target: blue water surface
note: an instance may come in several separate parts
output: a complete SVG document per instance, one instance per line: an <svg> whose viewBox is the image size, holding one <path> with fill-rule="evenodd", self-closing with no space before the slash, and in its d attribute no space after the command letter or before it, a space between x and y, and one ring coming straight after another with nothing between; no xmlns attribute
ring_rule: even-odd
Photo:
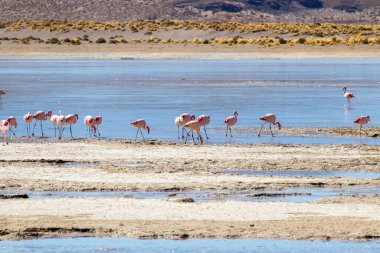
<svg viewBox="0 0 380 253"><path fill-rule="evenodd" d="M238 126L260 126L259 116L271 112L276 114L283 126L353 126L352 121L359 115L370 115L372 120L369 125L378 125L380 121L379 103L380 99L380 60L346 60L143 60L133 61L111 60L0 60L0 88L8 93L3 98L3 108L0 112L0 118L12 115L19 118L19 126L15 132L23 136L27 131L21 119L24 113L50 109L57 114L60 108L64 114L79 113L80 121L78 125L73 126L74 136L85 137L85 128L82 122L85 115L102 115L104 119L100 129L103 137L115 137L134 138L136 130L127 123L139 118L144 118L152 128L150 138L159 139L177 139L177 129L174 124L174 118L181 113L188 112L196 115L207 114L211 116L210 128L224 125L220 122L235 110L239 111ZM237 133L231 141L226 139L223 131L209 129L211 143L236 142L254 143L259 142L284 143L359 143L380 144L378 140L364 137L298 136L286 136L276 131L276 138L268 137L259 138L253 134ZM356 97L348 108L342 93L342 85L347 85L349 91L354 92ZM48 136L55 135L51 124L46 122Z"/></svg>
<svg viewBox="0 0 380 253"><path fill-rule="evenodd" d="M256 252L261 252L270 253L275 252L288 253L293 252L334 253L338 252L353 253L376 253L380 251L380 241L369 241L361 242L332 240L326 241L314 240L316 241L300 240L260 239L199 239L177 240L165 240L161 239L149 240L140 240L124 238L96 238L87 237L83 238L47 239L12 241L0 241L0 251L6 253L20 253L29 252L48 253L53 252L58 253L63 252L67 253L86 252L154 252L158 253L177 252L184 252L188 253L193 252L233 252L237 253Z"/></svg>

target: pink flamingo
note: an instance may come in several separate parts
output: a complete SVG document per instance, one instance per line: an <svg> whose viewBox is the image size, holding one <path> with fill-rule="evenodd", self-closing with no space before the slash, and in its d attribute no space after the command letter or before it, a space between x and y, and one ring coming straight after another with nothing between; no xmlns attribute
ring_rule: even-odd
<svg viewBox="0 0 380 253"><path fill-rule="evenodd" d="M100 138L99 125L102 124L102 116L94 116L95 124L96 128L97 128L98 135Z"/></svg>
<svg viewBox="0 0 380 253"><path fill-rule="evenodd" d="M359 130L360 134L361 137L361 131L363 131L365 133L368 135L364 130L362 130L362 126L365 124L367 124L370 120L370 116L366 115L368 116L360 116L353 121L353 123L361 125L360 126Z"/></svg>
<svg viewBox="0 0 380 253"><path fill-rule="evenodd" d="M183 126L186 128L190 131L192 132L192 134L193 142L195 143L194 137L193 135L193 131L196 131L197 134L201 144L203 144L203 139L201 135L200 130L201 125L198 121L194 120L192 120L188 122ZM186 135L186 139L185 144L187 141L187 137Z"/></svg>
<svg viewBox="0 0 380 253"><path fill-rule="evenodd" d="M73 138L72 131L72 127L71 129L72 124L76 124L78 119L79 119L79 118L78 114L71 114L66 116L65 117L65 123L66 125L70 125L70 128L71 138Z"/></svg>
<svg viewBox="0 0 380 253"><path fill-rule="evenodd" d="M231 126L235 125L237 122L237 118L238 114L235 110L233 116L230 116L224 119L223 122L224 123L227 125L226 134L226 138L228 134L228 128L230 132L230 136L233 137L231 131Z"/></svg>
<svg viewBox="0 0 380 253"><path fill-rule="evenodd" d="M175 118L175 125L177 126L178 130L178 140L180 137L179 132L179 128L182 127L182 138L184 138L184 130L185 130L183 126L188 122L192 120L195 120L195 115L191 115L187 113L185 113Z"/></svg>
<svg viewBox="0 0 380 253"><path fill-rule="evenodd" d="M3 141L5 139L6 144L8 144L8 139L7 141L6 133L9 127L9 122L7 120L3 120L1 121L0 122L0 126L2 133L2 137Z"/></svg>
<svg viewBox="0 0 380 253"><path fill-rule="evenodd" d="M143 140L145 140L145 138L144 137L141 129L146 129L146 130L148 134L150 133L150 129L146 122L142 119L137 119L139 120L135 120L129 124L139 129L137 130L135 140L137 140L138 134L139 130L142 136Z"/></svg>
<svg viewBox="0 0 380 253"><path fill-rule="evenodd" d="M27 134L28 138L30 136L30 132L31 130L30 125L33 120L33 116L29 111L28 113L24 115L23 119L27 127Z"/></svg>
<svg viewBox="0 0 380 253"><path fill-rule="evenodd" d="M33 128L32 136L34 136L35 128L38 121L40 121L41 131L43 137L44 135L42 125L42 121L46 121L49 117L49 120L52 114L52 113L50 110L46 113L43 111L37 111L33 116L33 117L36 121L34 125L34 130Z"/></svg>
<svg viewBox="0 0 380 253"><path fill-rule="evenodd" d="M197 120L200 124L201 128L203 126L205 134L207 139L209 139L209 138L206 131L206 124L207 126L210 122L210 116L206 115L200 115L197 119Z"/></svg>
<svg viewBox="0 0 380 253"><path fill-rule="evenodd" d="M50 121L54 126L55 133L55 137L57 137L57 132L56 132L57 130L57 126L56 128L57 124L57 121L58 115L52 115L50 119Z"/></svg>
<svg viewBox="0 0 380 253"><path fill-rule="evenodd" d="M2 96L7 94L3 91L1 89L0 91L0 111L2 108Z"/></svg>
<svg viewBox="0 0 380 253"><path fill-rule="evenodd" d="M55 121L57 121L58 131L58 138L61 139L65 128L66 120L64 115L62 115L61 109L59 112L60 114L61 115L57 116L57 120Z"/></svg>
<svg viewBox="0 0 380 253"><path fill-rule="evenodd" d="M346 92L347 89L345 85L343 88L343 94L346 99L347 100L349 105L350 105L350 100L355 97L353 93L349 92Z"/></svg>
<svg viewBox="0 0 380 253"><path fill-rule="evenodd" d="M96 137L96 126L95 128L96 123L93 117L89 115L84 118L84 123L87 127L86 136L86 138L90 137L92 131L94 137L95 135Z"/></svg>
<svg viewBox="0 0 380 253"><path fill-rule="evenodd" d="M13 127L17 128L17 122L16 117L12 116L10 117L9 117L5 120L8 121L9 125L9 131L13 133L13 136L15 136L15 132L12 130L12 126L15 126Z"/></svg>
<svg viewBox="0 0 380 253"><path fill-rule="evenodd" d="M270 113L268 114L266 114L260 117L259 119L263 121L264 123L261 127L261 128L258 135L260 138L260 136L262 129L267 122L269 125L272 136L273 138L274 136L271 127L272 124L278 126L279 130L281 129L281 123L276 120L276 116L274 114Z"/></svg>

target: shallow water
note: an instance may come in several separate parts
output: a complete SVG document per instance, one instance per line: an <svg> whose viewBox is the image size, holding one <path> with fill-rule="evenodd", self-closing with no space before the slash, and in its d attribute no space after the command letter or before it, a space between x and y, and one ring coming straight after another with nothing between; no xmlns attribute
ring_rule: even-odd
<svg viewBox="0 0 380 253"><path fill-rule="evenodd" d="M2 118L11 115L18 117L19 123L16 134L26 134L26 129L20 118L29 111L52 109L55 114L61 108L64 114L79 113L80 117L79 124L73 126L74 136L85 137L85 128L82 122L85 115L101 114L104 119L99 132L105 137L117 137L134 138L136 130L127 124L137 118L145 118L152 130L149 138L170 139L177 139L177 129L173 122L175 117L183 112L212 115L210 127L223 126L221 121L235 110L239 111L238 126L261 126L258 116L270 112L276 113L283 126L352 126L352 120L363 113L371 116L371 125L380 124L380 113L378 109L378 102L380 98L380 60L195 60L159 60L123 61L97 60L1 60L0 65L0 88L8 93L3 98L3 109L0 113ZM213 143L229 142L312 143L361 143L380 144L380 140L372 138L317 136L285 136L276 130L276 137L264 136L260 138L252 134L236 133L232 140L226 139L224 132L210 129L209 134ZM341 88L342 84L348 84L348 89L356 93L350 109L345 104ZM49 123L46 134L53 136L54 130ZM38 128L37 135L41 134Z"/></svg>
<svg viewBox="0 0 380 253"><path fill-rule="evenodd" d="M327 241L313 240L315 241L301 240L259 239L199 239L177 240L165 240L161 239L149 240L140 240L124 238L95 238L91 237L83 238L79 238L27 240L15 241L0 241L0 251L5 253L38 252L40 253L61 252L69 253L74 252L172 252L235 252L264 252L268 253L273 252L303 252L326 253L330 252L361 253L374 253L380 251L380 241L352 242L354 241L341 241L335 240Z"/></svg>
<svg viewBox="0 0 380 253"><path fill-rule="evenodd" d="M323 171L301 170L227 170L222 172L227 174L246 175L251 175L270 176L274 176L297 177L335 177L356 178L374 178L372 179L380 178L380 172L354 171Z"/></svg>
<svg viewBox="0 0 380 253"><path fill-rule="evenodd" d="M380 192L380 186L346 186L342 187L329 187L307 188L290 188L282 190L252 190L238 191L216 190L179 191L169 192L147 192L101 191L77 192L58 192L46 191L42 192L34 191L24 192L26 191L0 190L0 194L21 194L25 193L32 199L60 198L65 197L124 197L129 198L160 199L165 199L171 196L178 198L191 198L197 201L226 200L260 201L275 201L298 202L305 202L334 197L343 196L377 194ZM269 195L253 197L252 194L264 194L268 194ZM270 194L285 194L282 196L270 196Z"/></svg>

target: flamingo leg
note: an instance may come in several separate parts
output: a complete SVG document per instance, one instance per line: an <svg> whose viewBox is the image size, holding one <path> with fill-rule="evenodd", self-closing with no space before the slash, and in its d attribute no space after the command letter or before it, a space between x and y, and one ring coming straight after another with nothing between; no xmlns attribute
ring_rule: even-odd
<svg viewBox="0 0 380 253"><path fill-rule="evenodd" d="M62 127L60 134L60 138L62 138L63 133L65 129L65 127Z"/></svg>
<svg viewBox="0 0 380 253"><path fill-rule="evenodd" d="M11 128L12 127L9 128L10 132L12 132L14 136L16 136L14 132Z"/></svg>
<svg viewBox="0 0 380 253"><path fill-rule="evenodd" d="M360 133L363 132L368 136L368 133L367 132L363 130L362 125L360 125ZM360 136L361 136L361 135L360 134Z"/></svg>
<svg viewBox="0 0 380 253"><path fill-rule="evenodd" d="M100 137L99 126L98 124L97 127L98 137Z"/></svg>
<svg viewBox="0 0 380 253"><path fill-rule="evenodd" d="M56 129L56 125L54 123L55 136L56 138L57 136Z"/></svg>
<svg viewBox="0 0 380 253"><path fill-rule="evenodd" d="M180 139L180 135L179 126L177 127L178 131L178 139Z"/></svg>
<svg viewBox="0 0 380 253"><path fill-rule="evenodd" d="M228 130L229 126L227 124L226 131L226 138L228 135Z"/></svg>
<svg viewBox="0 0 380 253"><path fill-rule="evenodd" d="M141 128L140 130L141 135L143 139L144 141L145 139L143 135Z"/></svg>
<svg viewBox="0 0 380 253"><path fill-rule="evenodd" d="M37 119L36 122L35 122L32 134L32 136L34 136L36 124L37 124Z"/></svg>
<svg viewBox="0 0 380 253"><path fill-rule="evenodd" d="M140 129L138 129L136 133L135 141L137 141L138 133Z"/></svg>
<svg viewBox="0 0 380 253"><path fill-rule="evenodd" d="M271 127L271 124L269 124L271 135L272 133L272 137L274 137Z"/></svg>
<svg viewBox="0 0 380 253"><path fill-rule="evenodd" d="M265 124L265 122L261 127L258 135L260 138L261 132L262 130Z"/></svg>
<svg viewBox="0 0 380 253"><path fill-rule="evenodd" d="M230 126L229 128L230 132L230 136L233 137L232 135L231 128Z"/></svg>
<svg viewBox="0 0 380 253"><path fill-rule="evenodd" d="M206 131L206 126L204 126L204 131L207 139L209 139L209 138Z"/></svg>
<svg viewBox="0 0 380 253"><path fill-rule="evenodd" d="M42 136L43 138L44 135L42 125L42 121L41 119L40 124Z"/></svg>
<svg viewBox="0 0 380 253"><path fill-rule="evenodd" d="M71 125L70 123L70 128L71 138L73 138L71 126Z"/></svg>
<svg viewBox="0 0 380 253"><path fill-rule="evenodd" d="M196 143L194 139L193 131L191 131L192 135L193 142Z"/></svg>

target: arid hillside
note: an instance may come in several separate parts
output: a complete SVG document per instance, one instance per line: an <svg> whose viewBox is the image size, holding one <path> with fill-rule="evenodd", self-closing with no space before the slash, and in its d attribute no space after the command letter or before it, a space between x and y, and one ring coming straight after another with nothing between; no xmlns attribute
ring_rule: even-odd
<svg viewBox="0 0 380 253"><path fill-rule="evenodd" d="M0 16L0 21L33 20L47 20L51 19L58 20L84 20L107 21L115 20L124 21L147 19L189 19L201 21L214 21L235 20L245 22L249 21L262 22L325 22L348 23L380 23L380 0L232 0L228 1L216 0L113 0L106 1L102 0L0 0L1 11Z"/></svg>

